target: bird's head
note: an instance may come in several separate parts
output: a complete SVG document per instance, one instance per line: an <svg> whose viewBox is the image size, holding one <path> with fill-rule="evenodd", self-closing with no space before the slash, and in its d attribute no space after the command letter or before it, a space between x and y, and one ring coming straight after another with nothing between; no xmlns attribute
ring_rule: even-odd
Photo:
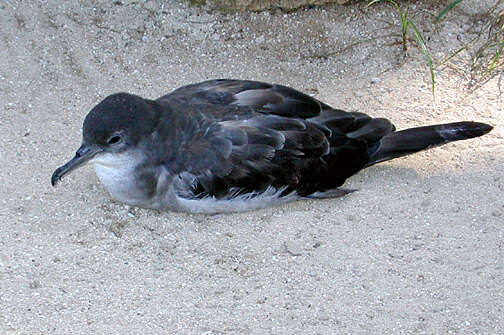
<svg viewBox="0 0 504 335"><path fill-rule="evenodd" d="M51 178L51 182L53 186L65 175L93 159L105 154L119 154L134 148L142 138L152 133L156 126L159 118L159 105L154 101L147 100L135 95L124 93L118 93L109 96L93 108L86 117L83 124L83 137L81 146L76 152L75 156L64 165L55 170Z"/></svg>

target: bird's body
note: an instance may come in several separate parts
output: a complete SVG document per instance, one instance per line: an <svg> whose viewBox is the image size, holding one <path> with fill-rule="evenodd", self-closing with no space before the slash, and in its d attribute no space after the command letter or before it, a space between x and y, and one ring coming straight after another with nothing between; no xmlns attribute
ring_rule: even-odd
<svg viewBox="0 0 504 335"><path fill-rule="evenodd" d="M165 210L205 213L244 211L265 207L305 197L320 198L340 196L348 192L338 189L346 179L367 166L453 141L481 136L492 129L484 123L464 122L415 128L395 132L395 127L386 119L374 118L362 113L350 113L335 109L309 96L287 87L251 81L229 80L214 80L182 87L154 101L123 93L109 96L94 108L84 120L83 143L73 160L55 171L52 177L53 185L66 173L88 161L94 164L95 172L115 200L135 206Z"/></svg>

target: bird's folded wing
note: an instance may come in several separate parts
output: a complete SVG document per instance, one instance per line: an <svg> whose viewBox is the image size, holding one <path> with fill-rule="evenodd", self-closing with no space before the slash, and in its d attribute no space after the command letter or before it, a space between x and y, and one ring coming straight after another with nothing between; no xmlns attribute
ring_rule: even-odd
<svg viewBox="0 0 504 335"><path fill-rule="evenodd" d="M329 143L326 135L323 130L307 121L282 117L274 115L258 115L246 119L232 120L216 122L207 122L207 126L200 129L199 135L194 137L182 147L177 158L177 164L181 167L178 171L192 176L190 183L195 196L211 195L216 197L251 192L260 192L272 187L279 189L284 188L295 190L301 179L305 178L307 170L313 165L321 165L320 157L329 153Z"/></svg>
<svg viewBox="0 0 504 335"><path fill-rule="evenodd" d="M368 150L374 147L384 135L394 130L393 124L383 119L374 119L365 114L334 109L307 95L288 87L251 81L227 80L213 80L180 88L157 100L162 104L170 105L175 112L190 115L196 120L199 128L197 132L185 132L191 134L199 134L182 146L177 162L182 170L192 175L195 194L228 195L232 190L242 192L265 190L270 187L281 188L304 195L337 187L369 161Z"/></svg>

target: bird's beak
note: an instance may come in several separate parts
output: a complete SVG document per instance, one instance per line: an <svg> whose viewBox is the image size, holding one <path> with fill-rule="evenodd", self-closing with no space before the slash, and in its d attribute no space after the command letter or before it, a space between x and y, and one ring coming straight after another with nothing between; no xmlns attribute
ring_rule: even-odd
<svg viewBox="0 0 504 335"><path fill-rule="evenodd" d="M61 178L75 169L82 166L94 157L98 153L102 151L99 147L92 146L88 146L84 144L76 151L75 155L72 159L62 166L56 169L52 175L51 182L52 186L56 186L56 184Z"/></svg>

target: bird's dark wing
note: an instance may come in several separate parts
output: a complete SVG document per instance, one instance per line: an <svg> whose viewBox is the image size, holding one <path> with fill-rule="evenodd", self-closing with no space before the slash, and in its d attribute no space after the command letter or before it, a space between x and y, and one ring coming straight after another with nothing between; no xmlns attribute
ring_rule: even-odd
<svg viewBox="0 0 504 335"><path fill-rule="evenodd" d="M258 194L271 188L283 191L282 195L294 192L301 196L309 196L316 192L324 192L342 185L345 180L366 165L369 161L368 149L373 137L382 136L372 134L379 125L367 126L371 131L365 131L367 125L376 123L371 118L355 130L346 126L350 132L332 126L330 122L315 122L305 119L250 112L246 118L244 113L240 118L221 121L206 118L204 113L193 113L191 117L180 124L170 124L177 130L179 142L167 140L174 149L170 157L163 162L171 172L180 177L186 196L195 198L209 196L224 198L247 193L254 193ZM353 123L358 122L360 115L355 115ZM332 122L337 123L335 119L329 118ZM183 125L189 121L191 126ZM392 125L386 124L389 130Z"/></svg>
<svg viewBox="0 0 504 335"><path fill-rule="evenodd" d="M188 105L213 105L222 107L231 106L247 107L261 113L278 115L288 117L302 118L304 119L318 116L321 110L326 109L330 109L330 107L311 97L294 89L281 85L252 81L232 80L218 79L195 84L182 87L158 99L158 101ZM212 110L214 118L226 119L222 109Z"/></svg>
<svg viewBox="0 0 504 335"><path fill-rule="evenodd" d="M213 80L180 88L156 101L179 117L185 125L174 126L180 134L177 138L191 136L180 145L167 164L174 172L185 176L185 182L191 184L193 196L207 196L223 197L235 192L260 192L269 188L284 189L284 193L295 191L305 197L316 192L324 192L342 185L345 180L369 163L369 152L384 135L394 130L392 124L384 119L374 119L363 113L350 113L335 109L307 95L288 87L252 81L226 80Z"/></svg>

